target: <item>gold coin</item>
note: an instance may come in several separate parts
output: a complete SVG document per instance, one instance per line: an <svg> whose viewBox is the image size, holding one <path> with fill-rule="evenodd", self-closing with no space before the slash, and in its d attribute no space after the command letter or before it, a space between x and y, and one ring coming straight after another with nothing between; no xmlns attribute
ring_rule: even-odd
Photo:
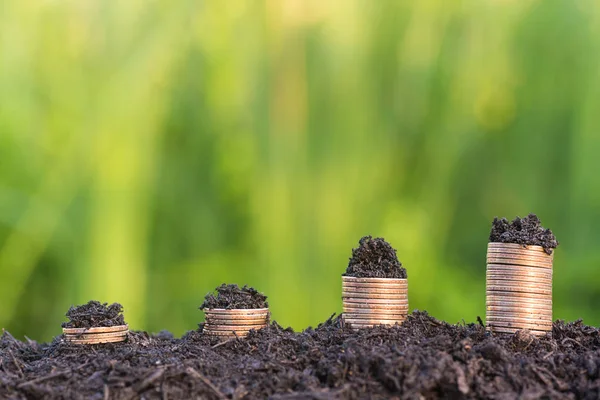
<svg viewBox="0 0 600 400"><path fill-rule="evenodd" d="M539 319L548 320L551 322L553 321L552 316L552 312L544 311L545 312L525 311L520 312L513 310L506 310L490 309L486 309L486 315L494 317L526 318L535 319Z"/></svg>
<svg viewBox="0 0 600 400"><path fill-rule="evenodd" d="M490 255L488 253L486 259L487 264L504 264L520 266L530 266L542 268L552 268L553 263L548 261L541 260L525 257L513 257L506 255Z"/></svg>
<svg viewBox="0 0 600 400"><path fill-rule="evenodd" d="M346 313L360 314L373 315L406 315L408 312L408 307L395 309L375 309L361 308L347 307L343 307L343 312Z"/></svg>
<svg viewBox="0 0 600 400"><path fill-rule="evenodd" d="M98 339L116 337L122 337L127 335L128 331L123 331L119 332L98 333L78 334L64 334L64 337L70 340L73 339Z"/></svg>
<svg viewBox="0 0 600 400"><path fill-rule="evenodd" d="M526 245L510 243L492 242L488 242L488 248L514 249L521 250L525 250L539 252L546 254L544 248L540 246L534 245Z"/></svg>
<svg viewBox="0 0 600 400"><path fill-rule="evenodd" d="M519 326L525 328L530 327L535 329L539 329L543 327L547 327L552 326L552 321L538 319L522 318L518 318L498 316L486 316L486 322L489 324L494 325L494 324L507 327L514 327Z"/></svg>
<svg viewBox="0 0 600 400"><path fill-rule="evenodd" d="M347 297L342 297L343 302L349 304L370 304L377 305L375 304L399 305L408 304L408 299L373 299L369 298L367 299L363 298Z"/></svg>
<svg viewBox="0 0 600 400"><path fill-rule="evenodd" d="M486 263L489 264L495 263L522 266L531 266L541 268L552 268L553 263L543 260L539 260L525 257L509 256L504 254L502 255L488 255L486 258Z"/></svg>
<svg viewBox="0 0 600 400"><path fill-rule="evenodd" d="M523 306L516 306L512 305L510 306L504 305L486 304L486 310L490 312L498 312L525 313L547 315L552 315L552 307L546 308L538 308Z"/></svg>
<svg viewBox="0 0 600 400"><path fill-rule="evenodd" d="M81 328L62 328L63 333L68 334L73 334L96 333L104 333L122 331L128 331L128 325L126 324L124 325L115 326L107 327L103 327Z"/></svg>
<svg viewBox="0 0 600 400"><path fill-rule="evenodd" d="M490 331L496 333L502 333L513 334L522 329L515 328L493 327L486 327L488 331ZM527 330L533 335L540 336L545 335L552 330L535 330L529 329L531 330Z"/></svg>
<svg viewBox="0 0 600 400"><path fill-rule="evenodd" d="M408 299L408 295L406 293L402 294L376 294L372 293L350 292L345 290L341 293L343 298L355 298L378 299L402 300Z"/></svg>
<svg viewBox="0 0 600 400"><path fill-rule="evenodd" d="M345 318L344 321L345 323L354 324L392 324L392 325L396 323L403 322L405 318L399 319L386 319L388 320L380 319L363 319L349 318Z"/></svg>
<svg viewBox="0 0 600 400"><path fill-rule="evenodd" d="M248 331L253 329L256 330L266 327L267 325L263 324L259 325L249 325L245 326L237 325L238 326L230 325L222 325L204 324L204 329L218 331Z"/></svg>
<svg viewBox="0 0 600 400"><path fill-rule="evenodd" d="M374 288L368 288L356 286L352 286L342 285L342 292L366 293L381 294L408 294L408 288L394 288L390 289Z"/></svg>
<svg viewBox="0 0 600 400"><path fill-rule="evenodd" d="M366 309L376 311L397 310L401 311L404 310L408 310L409 305L408 302L401 304L396 304L392 305L386 304L378 304L356 303L351 303L344 301L343 304L343 308L348 309Z"/></svg>
<svg viewBox="0 0 600 400"><path fill-rule="evenodd" d="M536 290L541 289L547 291L552 291L552 284L548 282L530 281L511 280L507 279L502 280L492 279L486 279L486 287L506 286L513 287L518 287L528 289L532 288Z"/></svg>
<svg viewBox="0 0 600 400"><path fill-rule="evenodd" d="M233 319L235 320L231 320L212 318L205 318L205 322L208 323L218 325L230 325L234 326L239 325L265 325L269 322L265 319L257 319L239 320Z"/></svg>
<svg viewBox="0 0 600 400"><path fill-rule="evenodd" d="M515 292L531 294L550 295L552 294L552 290L542 286L536 285L515 284L513 285L486 285L486 292L500 291L503 292Z"/></svg>
<svg viewBox="0 0 600 400"><path fill-rule="evenodd" d="M487 248L487 254L505 254L510 255L525 256L538 258L546 260L553 260L552 256L548 255L544 252L540 252L528 250L507 249L493 248Z"/></svg>
<svg viewBox="0 0 600 400"><path fill-rule="evenodd" d="M505 294L500 294L496 293L487 293L486 298L486 305L504 305L509 306L530 307L545 308L543 307L552 308L552 299L546 296L542 298L520 297L513 295L519 293L512 292L508 292Z"/></svg>
<svg viewBox="0 0 600 400"><path fill-rule="evenodd" d="M486 275L486 279L491 280L508 281L506 280L529 282L537 282L552 285L553 280L550 278L533 276L529 275L515 274L499 274L488 272Z"/></svg>
<svg viewBox="0 0 600 400"><path fill-rule="evenodd" d="M206 313L222 314L231 315L237 314L249 315L247 314L256 315L265 315L269 313L269 308L251 309L220 309L216 308L212 309L206 308L202 310Z"/></svg>
<svg viewBox="0 0 600 400"><path fill-rule="evenodd" d="M541 267L531 266L525 266L506 264L498 264L488 263L486 267L486 273L514 273L529 274L535 276L545 277L551 279L553 275L553 271L552 268Z"/></svg>
<svg viewBox="0 0 600 400"><path fill-rule="evenodd" d="M407 284L407 279L395 278L361 278L346 276L342 276L342 282L353 282L369 284L375 283L396 284Z"/></svg>
<svg viewBox="0 0 600 400"><path fill-rule="evenodd" d="M126 334L125 336L117 337L98 338L80 339L65 339L65 343L66 342L74 344L94 344L111 343L115 343L124 341L127 337Z"/></svg>

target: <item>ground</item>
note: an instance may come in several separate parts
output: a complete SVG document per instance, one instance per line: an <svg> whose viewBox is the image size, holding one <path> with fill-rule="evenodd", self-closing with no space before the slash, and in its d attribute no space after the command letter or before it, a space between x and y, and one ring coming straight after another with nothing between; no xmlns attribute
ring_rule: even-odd
<svg viewBox="0 0 600 400"><path fill-rule="evenodd" d="M167 331L151 336L144 332L130 332L127 343L84 346L62 343L60 336L48 344L16 340L6 331L0 341L0 398L164 399L193 398L223 399L228 398L318 399L341 398L499 398L599 398L600 337L597 329L578 322L569 323L555 322L551 336L536 338L523 331L513 335L496 336L487 333L481 324L452 325L436 320L424 312L414 311L402 326L387 328L382 327L355 332L341 326L340 317L331 318L317 328L298 333L280 327L276 323L243 339L235 339L223 342L202 334L199 328L176 340Z"/></svg>

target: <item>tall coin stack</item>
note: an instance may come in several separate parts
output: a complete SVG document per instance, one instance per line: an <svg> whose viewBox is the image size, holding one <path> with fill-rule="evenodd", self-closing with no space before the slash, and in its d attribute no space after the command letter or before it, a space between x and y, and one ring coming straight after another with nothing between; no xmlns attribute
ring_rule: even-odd
<svg viewBox="0 0 600 400"><path fill-rule="evenodd" d="M542 247L505 243L489 243L487 253L486 284L486 321L487 329L493 332L506 333L513 333L519 330L526 329L536 335L543 335L552 330L552 288L553 256L546 253Z"/></svg>
<svg viewBox="0 0 600 400"><path fill-rule="evenodd" d="M64 340L67 342L75 344L89 344L112 343L124 341L127 337L128 329L128 325L118 325L120 326L81 328L63 328Z"/></svg>
<svg viewBox="0 0 600 400"><path fill-rule="evenodd" d="M205 322L203 332L209 335L215 336L234 337L243 337L247 336L250 330L257 330L262 328L268 326L270 318L270 313L268 308L252 309L219 309L215 308L211 309L207 308L203 310L205 314Z"/></svg>
<svg viewBox="0 0 600 400"><path fill-rule="evenodd" d="M353 329L369 328L378 325L389 325L400 324L406 319L408 312L408 279L376 278L359 278L347 276L342 277L343 322Z"/></svg>

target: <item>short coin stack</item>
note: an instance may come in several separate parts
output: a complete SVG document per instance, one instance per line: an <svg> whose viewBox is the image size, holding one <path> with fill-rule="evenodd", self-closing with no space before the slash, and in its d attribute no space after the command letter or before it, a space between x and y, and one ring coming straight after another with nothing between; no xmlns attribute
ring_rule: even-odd
<svg viewBox="0 0 600 400"><path fill-rule="evenodd" d="M486 286L486 323L489 331L503 333L513 333L518 330L527 329L533 334L543 335L552 330L552 288L553 256L546 253L542 247L505 243L489 243L487 253Z"/></svg>
<svg viewBox="0 0 600 400"><path fill-rule="evenodd" d="M408 284L407 279L377 278L359 278L347 276L342 277L343 322L353 329L369 328L378 325L389 325L400 324L406 319L408 312Z"/></svg>
<svg viewBox="0 0 600 400"><path fill-rule="evenodd" d="M205 322L203 332L209 335L215 336L234 337L243 337L247 336L250 330L257 330L268 326L270 318L270 313L268 308L252 309L219 309L215 308L211 309L203 309L205 316Z"/></svg>
<svg viewBox="0 0 600 400"><path fill-rule="evenodd" d="M64 340L67 342L75 344L91 344L110 343L121 342L125 340L129 331L128 329L128 325L118 325L120 326L83 328L63 328Z"/></svg>

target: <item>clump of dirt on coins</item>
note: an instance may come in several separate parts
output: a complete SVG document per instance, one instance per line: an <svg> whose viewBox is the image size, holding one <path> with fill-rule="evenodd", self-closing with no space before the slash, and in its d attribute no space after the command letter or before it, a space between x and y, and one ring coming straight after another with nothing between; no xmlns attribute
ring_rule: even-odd
<svg viewBox="0 0 600 400"><path fill-rule="evenodd" d="M342 275L360 278L384 278L407 279L407 274L406 270L402 265L397 256L396 251L391 245L382 238L373 238L370 236L365 236L359 240L359 247L352 250L352 255L345 273Z"/></svg>
<svg viewBox="0 0 600 400"><path fill-rule="evenodd" d="M93 300L84 305L70 307L66 314L70 321L62 323L62 328L82 328L105 327L125 325L123 313L123 306L117 302L110 305Z"/></svg>
<svg viewBox="0 0 600 400"><path fill-rule="evenodd" d="M536 215L531 213L525 218L516 217L511 223L505 218L494 218L489 238L489 242L493 242L510 243L526 245L535 245L543 247L547 254L552 254L553 249L557 247L559 243L552 231L541 226L541 222Z"/></svg>
<svg viewBox="0 0 600 400"><path fill-rule="evenodd" d="M216 308L221 309L250 309L267 308L268 304L266 300L267 296L259 292L255 289L246 285L241 288L236 284L223 284L216 288L216 293L211 293L207 294L203 303L200 307L200 309L212 309Z"/></svg>

